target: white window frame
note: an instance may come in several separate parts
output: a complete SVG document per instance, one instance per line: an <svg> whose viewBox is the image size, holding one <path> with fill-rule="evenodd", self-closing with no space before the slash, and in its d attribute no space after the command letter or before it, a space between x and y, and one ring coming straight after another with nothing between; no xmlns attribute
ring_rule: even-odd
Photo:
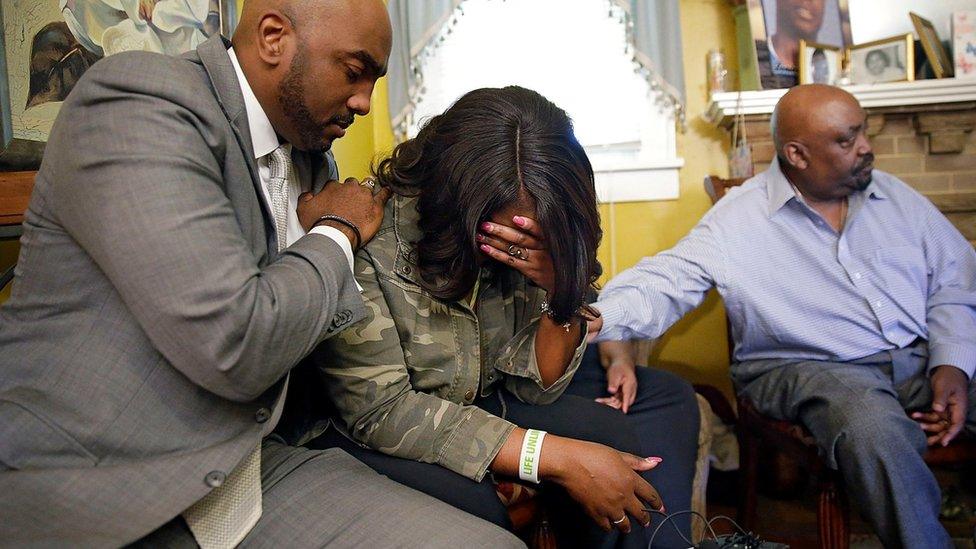
<svg viewBox="0 0 976 549"><path fill-rule="evenodd" d="M484 86L522 85L539 91L567 110L577 121L578 136L593 164L598 200L605 203L679 199L679 171L685 163L677 154L675 111L634 68L627 46L624 18L611 16L611 2L603 0L465 0L462 15L443 33L443 40L423 58L424 85L408 135L414 136L426 117L442 111L465 91ZM587 142L585 131L587 124L603 136L613 132L593 121L601 110L611 119L622 120L627 129L616 143ZM579 82L593 87L579 93L563 92L567 87L545 90L546 84L557 79L544 71L550 67L557 75L579 74ZM572 73L571 61L580 55L589 55L595 59ZM614 78L619 92L615 98L605 80ZM538 48L548 63L540 62L540 53L532 54L531 48ZM580 23L584 18L587 28L570 28ZM589 40L579 41L577 36L591 36ZM625 96L626 105L614 103ZM597 109L578 114L591 105ZM504 61L516 57L523 63ZM613 72L597 77L601 70ZM492 66L499 59L503 67ZM621 119L631 114L635 119Z"/></svg>

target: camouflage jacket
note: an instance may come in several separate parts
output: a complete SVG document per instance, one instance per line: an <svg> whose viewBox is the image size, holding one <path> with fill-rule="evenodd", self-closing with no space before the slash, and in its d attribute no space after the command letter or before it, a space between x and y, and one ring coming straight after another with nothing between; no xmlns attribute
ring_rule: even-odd
<svg viewBox="0 0 976 549"><path fill-rule="evenodd" d="M420 287L414 242L420 238L415 199L394 196L388 203L383 224L375 238L356 255L355 274L362 287L367 317L326 342L325 356L319 363L329 393L351 437L386 454L440 465L479 482L515 425L470 404L479 396L488 396L501 384L524 402L539 404L551 403L562 394L578 367L586 344L582 338L565 373L548 388L543 388L535 354L535 338L544 291L532 285L518 272L507 268L481 270L476 313L464 302L443 302Z"/></svg>

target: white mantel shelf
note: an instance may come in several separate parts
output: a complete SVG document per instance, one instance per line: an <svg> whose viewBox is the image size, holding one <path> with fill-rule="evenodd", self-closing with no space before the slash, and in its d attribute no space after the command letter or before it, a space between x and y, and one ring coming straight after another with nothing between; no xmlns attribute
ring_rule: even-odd
<svg viewBox="0 0 976 549"><path fill-rule="evenodd" d="M976 79L965 79L947 78L882 84L845 86L845 89L853 94L865 109L877 108L900 107L971 102L976 102ZM787 89L717 93L712 95L712 99L702 117L708 122L717 126L730 127L736 115L770 115L779 99L786 93Z"/></svg>

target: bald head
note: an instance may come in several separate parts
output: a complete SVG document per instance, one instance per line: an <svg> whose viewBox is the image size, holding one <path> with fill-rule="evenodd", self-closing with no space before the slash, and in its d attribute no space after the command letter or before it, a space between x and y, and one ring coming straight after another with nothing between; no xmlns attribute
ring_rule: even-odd
<svg viewBox="0 0 976 549"><path fill-rule="evenodd" d="M392 29L383 0L246 0L233 40L234 50L248 83L279 137L301 150L322 151L331 147L332 141L343 136L356 115L366 115L370 109L372 91L377 79L385 75L392 42Z"/></svg>
<svg viewBox="0 0 976 549"><path fill-rule="evenodd" d="M821 131L825 122L824 113L829 112L839 106L860 109L860 105L852 95L841 88L820 84L808 84L791 88L777 103L771 118L771 129L777 154L782 156L784 145L792 141L801 140L813 133Z"/></svg>
<svg viewBox="0 0 976 549"><path fill-rule="evenodd" d="M771 129L777 154L782 171L801 191L813 198L834 199L864 188L870 183L873 155L866 134L867 123L865 113L851 93L836 87L819 84L809 84L792 88L778 101L771 120Z"/></svg>
<svg viewBox="0 0 976 549"><path fill-rule="evenodd" d="M350 17L370 17L384 20L389 28L389 24L383 0L245 0L243 8L233 40L235 48L246 39L252 37L259 27L259 21L269 12L277 11L290 19L293 26L301 27L313 23L316 27L320 23L325 23L323 30L339 27Z"/></svg>

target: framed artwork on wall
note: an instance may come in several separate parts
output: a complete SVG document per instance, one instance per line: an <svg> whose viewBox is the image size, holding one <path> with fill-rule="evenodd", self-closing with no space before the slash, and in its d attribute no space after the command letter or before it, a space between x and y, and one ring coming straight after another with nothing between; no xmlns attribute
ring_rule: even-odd
<svg viewBox="0 0 976 549"><path fill-rule="evenodd" d="M44 144L63 101L83 73L93 64L103 57L124 51L139 50L178 55L195 48L210 36L221 31L231 32L236 22L236 0L0 0L0 18L3 22L2 57L5 62L0 78L3 125L3 140L0 144L0 167L7 169L35 169L39 163Z"/></svg>
<svg viewBox="0 0 976 549"><path fill-rule="evenodd" d="M799 66L799 84L815 83L822 84L833 84L841 76L844 58L844 50L839 47L810 42L800 39Z"/></svg>
<svg viewBox="0 0 976 549"><path fill-rule="evenodd" d="M853 84L870 84L900 81L914 81L914 36L910 33L906 34L852 46L848 49L847 56L849 64L851 80Z"/></svg>

